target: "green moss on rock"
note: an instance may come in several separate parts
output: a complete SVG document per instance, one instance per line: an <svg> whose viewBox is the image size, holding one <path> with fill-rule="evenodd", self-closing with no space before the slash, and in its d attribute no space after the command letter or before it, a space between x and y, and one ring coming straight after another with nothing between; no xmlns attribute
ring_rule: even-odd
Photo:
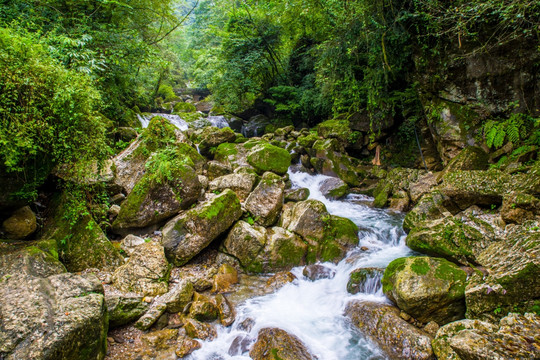
<svg viewBox="0 0 540 360"><path fill-rule="evenodd" d="M261 174L268 171L274 172L282 175L286 173L291 163L291 158L289 153L284 149L268 144L261 144L253 148L249 153L247 157L247 162L251 165ZM247 142L244 146L246 147Z"/></svg>

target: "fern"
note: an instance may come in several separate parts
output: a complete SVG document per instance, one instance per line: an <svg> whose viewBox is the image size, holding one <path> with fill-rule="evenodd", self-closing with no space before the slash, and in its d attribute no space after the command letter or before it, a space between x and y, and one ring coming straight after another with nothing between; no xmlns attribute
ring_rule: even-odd
<svg viewBox="0 0 540 360"><path fill-rule="evenodd" d="M511 115L508 119L502 121L490 120L485 123L483 127L486 144L489 147L499 148L507 141L517 144L526 139L537 133L533 130L538 127L538 120L533 118L529 115L520 113ZM536 139L534 135L532 141Z"/></svg>

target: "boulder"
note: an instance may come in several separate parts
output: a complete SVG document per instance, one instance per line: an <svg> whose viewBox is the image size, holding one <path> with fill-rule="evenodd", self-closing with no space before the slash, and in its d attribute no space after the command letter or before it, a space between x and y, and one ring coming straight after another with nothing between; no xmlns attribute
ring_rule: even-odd
<svg viewBox="0 0 540 360"><path fill-rule="evenodd" d="M349 187L344 181L338 178L329 178L320 183L319 189L324 196L329 199L338 199L347 195Z"/></svg>
<svg viewBox="0 0 540 360"><path fill-rule="evenodd" d="M297 189L289 189L285 190L285 201L293 201L295 202L308 200L310 193L309 189L305 188L301 188Z"/></svg>
<svg viewBox="0 0 540 360"><path fill-rule="evenodd" d="M113 328L129 324L137 320L148 310L149 304L143 301L143 297L136 295L110 294L106 294L105 298L109 319L109 324L110 328Z"/></svg>
<svg viewBox="0 0 540 360"><path fill-rule="evenodd" d="M145 331L149 329L165 312L167 308L166 304L162 302L153 302L150 307L146 313L138 319L134 326L138 329Z"/></svg>
<svg viewBox="0 0 540 360"><path fill-rule="evenodd" d="M214 299L196 292L195 291L193 298L190 308L189 317L199 321L212 321L218 319L218 313L216 303Z"/></svg>
<svg viewBox="0 0 540 360"><path fill-rule="evenodd" d="M215 161L221 164L226 168L234 170L235 169L242 166L250 166L247 161L248 149L245 148L245 144L241 144L223 143L218 146L214 154L214 161ZM260 143L257 140L256 144Z"/></svg>
<svg viewBox="0 0 540 360"><path fill-rule="evenodd" d="M477 320L464 320L453 322L439 329L433 343L433 350L439 359L459 360L472 359L493 359L497 360L514 359L535 359L540 358L540 317L532 312L524 315L512 313L502 319L498 325Z"/></svg>
<svg viewBox="0 0 540 360"><path fill-rule="evenodd" d="M235 320L236 315L235 311L233 307L224 295L219 294L215 296L215 300L218 313L218 318L221 325L225 326L229 326L233 324Z"/></svg>
<svg viewBox="0 0 540 360"><path fill-rule="evenodd" d="M302 274L306 277L312 281L323 279L330 279L334 278L336 271L325 266L317 264L312 264L304 267Z"/></svg>
<svg viewBox="0 0 540 360"><path fill-rule="evenodd" d="M290 334L285 331L278 328L264 328L259 331L257 340L249 352L249 356L254 360L273 360L277 359L288 360L311 360L318 358L312 355L304 344L295 336Z"/></svg>
<svg viewBox="0 0 540 360"><path fill-rule="evenodd" d="M227 292L231 290L232 285L238 283L238 273L236 269L232 266L227 264L222 264L219 268L217 273L214 278L213 283L212 291L219 293Z"/></svg>
<svg viewBox="0 0 540 360"><path fill-rule="evenodd" d="M241 131L244 136L249 138L252 137L262 136L265 132L265 127L271 124L271 123L269 118L263 115L256 115L248 119L248 123L243 126Z"/></svg>
<svg viewBox="0 0 540 360"><path fill-rule="evenodd" d="M394 168L388 172L386 178L379 182L373 192L374 200L373 206L381 208L388 206L392 199L410 199L409 192L412 186L415 184L428 173L424 170L399 168ZM409 203L408 201L404 206L404 210L408 209Z"/></svg>
<svg viewBox="0 0 540 360"><path fill-rule="evenodd" d="M264 227L256 225L251 225L244 221L238 221L230 231L221 248L221 251L236 258L240 263L243 268L249 271L255 271L259 266L255 260L260 252L266 244L266 230Z"/></svg>
<svg viewBox="0 0 540 360"><path fill-rule="evenodd" d="M54 240L17 243L10 241L0 240L0 285L3 278L8 278L17 275L17 276L28 275L38 277L47 277L66 272L64 265L58 261L58 250L56 242Z"/></svg>
<svg viewBox="0 0 540 360"><path fill-rule="evenodd" d="M178 266L183 265L205 248L216 238L232 226L236 220L240 218L242 212L238 198L232 190L228 189L220 194L199 205L196 207L182 213L168 222L163 229L162 234L162 243L165 249L168 258Z"/></svg>
<svg viewBox="0 0 540 360"><path fill-rule="evenodd" d="M218 177L209 183L209 191L220 192L224 190L229 189L233 190L236 194L241 202L244 202L248 196L251 192L257 180L257 176L253 174L244 173L240 174L236 173Z"/></svg>
<svg viewBox="0 0 540 360"><path fill-rule="evenodd" d="M236 135L231 128L227 127L220 129L213 126L209 126L205 127L200 136L199 149L200 153L205 156L210 156L217 146L223 143L232 143L236 139Z"/></svg>
<svg viewBox="0 0 540 360"><path fill-rule="evenodd" d="M288 271L282 271L275 274L266 281L266 290L270 292L275 291L292 282L298 278L295 275Z"/></svg>
<svg viewBox="0 0 540 360"><path fill-rule="evenodd" d="M213 180L223 176L226 175L230 174L232 171L231 167L220 162L214 160L207 162L207 174L209 181L213 181ZM228 144L231 145L233 144Z"/></svg>
<svg viewBox="0 0 540 360"><path fill-rule="evenodd" d="M179 358L183 358L192 353L192 352L201 348L201 345L199 341L192 339L188 337L184 336L178 339L178 346L175 352L175 353Z"/></svg>
<svg viewBox="0 0 540 360"><path fill-rule="evenodd" d="M184 311L184 310L191 301L194 293L194 287L191 281L186 279L182 279L181 281L171 287L171 289L165 294L156 299L156 302L160 303L164 303L166 306L166 311L170 313L180 313Z"/></svg>
<svg viewBox="0 0 540 360"><path fill-rule="evenodd" d="M134 234L129 234L121 240L120 246L123 251L129 256L136 252L136 248L141 245L145 243L145 241L143 238L133 235Z"/></svg>
<svg viewBox="0 0 540 360"><path fill-rule="evenodd" d="M382 288L381 279L385 269L377 268L360 268L351 272L347 286L347 291L352 294L361 293L366 293L371 294L375 293Z"/></svg>
<svg viewBox="0 0 540 360"><path fill-rule="evenodd" d="M44 230L42 236L43 239L55 239L58 245L60 259L70 272L76 272L84 270L88 268L97 268L103 270L112 271L124 262L122 257L117 250L107 238L105 234L94 220L90 214L86 211L74 213L73 208L81 204L66 192L52 200L50 208L52 212L45 224Z"/></svg>
<svg viewBox="0 0 540 360"><path fill-rule="evenodd" d="M458 170L487 170L489 166L488 162L489 156L482 148L475 146L469 146L464 149L460 151L458 155L451 159L448 164L443 171L443 173L450 172Z"/></svg>
<svg viewBox="0 0 540 360"><path fill-rule="evenodd" d="M382 348L391 358L402 359L435 359L431 345L432 340L430 336L404 320L400 316L400 311L396 308L387 304L354 300L347 304L345 313L359 330Z"/></svg>
<svg viewBox="0 0 540 360"><path fill-rule="evenodd" d="M184 327L186 331L187 335L193 338L204 340L212 340L217 337L216 330L209 324L203 323L191 318L185 318L184 321Z"/></svg>
<svg viewBox="0 0 540 360"><path fill-rule="evenodd" d="M382 279L383 291L399 308L422 323L433 321L440 325L456 320L464 318L465 312L465 289L467 273L452 263L444 259L425 257L398 258L391 262L386 269Z"/></svg>
<svg viewBox="0 0 540 360"><path fill-rule="evenodd" d="M535 196L518 192L512 192L504 195L502 206L500 210L501 218L507 223L520 224L528 220L534 220L538 216L540 209L540 201Z"/></svg>
<svg viewBox="0 0 540 360"><path fill-rule="evenodd" d="M280 214L283 205L285 184L281 177L271 172L266 172L257 186L247 198L245 204L245 208L251 215L254 219L255 222L263 226L271 226L276 222Z"/></svg>
<svg viewBox="0 0 540 360"><path fill-rule="evenodd" d="M144 359L176 359L176 352L178 333L179 333L178 329L164 329L160 330L154 331L141 335L140 339L142 344L142 349L138 351L142 353Z"/></svg>
<svg viewBox="0 0 540 360"><path fill-rule="evenodd" d="M432 192L424 194L419 200L417 204L406 214L403 225L404 230L407 232L416 227L420 227L423 220L437 220L451 214L444 205L449 199L437 190L433 190Z"/></svg>
<svg viewBox="0 0 540 360"><path fill-rule="evenodd" d="M124 292L133 292L144 295L153 296L163 294L168 291L168 286L169 266L162 246L158 242L150 241L137 247L127 263L119 267L113 274L113 283L115 287Z"/></svg>
<svg viewBox="0 0 540 360"><path fill-rule="evenodd" d="M286 173L291 163L291 159L290 154L286 150L267 143L261 143L250 150L247 156L247 162L256 169L259 174L269 171L282 175Z"/></svg>
<svg viewBox="0 0 540 360"><path fill-rule="evenodd" d="M2 230L6 239L24 239L36 231L37 227L36 217L32 210L31 210L29 206L25 206L18 209L8 218L2 223Z"/></svg>
<svg viewBox="0 0 540 360"><path fill-rule="evenodd" d="M364 175L359 168L359 161L356 159L349 156L344 153L343 144L341 144L335 139L327 139L325 140L318 140L313 144L313 148L309 150L309 154L311 157L310 162L311 166L316 169L318 173L329 176L336 177L341 179L351 186L359 186Z"/></svg>
<svg viewBox="0 0 540 360"><path fill-rule="evenodd" d="M66 273L45 277L17 274L3 280L0 284L0 314L0 357L7 360L30 359L42 359L46 360L67 359L85 360L92 359L104 359L106 350L106 341L108 325L107 311L103 294L103 288L98 278L92 275L84 276Z"/></svg>

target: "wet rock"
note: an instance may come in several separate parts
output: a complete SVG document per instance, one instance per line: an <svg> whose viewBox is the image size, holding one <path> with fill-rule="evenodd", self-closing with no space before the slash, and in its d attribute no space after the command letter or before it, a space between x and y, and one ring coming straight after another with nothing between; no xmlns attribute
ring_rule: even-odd
<svg viewBox="0 0 540 360"><path fill-rule="evenodd" d="M523 315L519 314L510 314L502 319L498 326L493 324L477 320L463 320L454 322L440 328L433 343L433 349L438 358L455 360L468 359L535 359L540 357L540 316L531 313Z"/></svg>
<svg viewBox="0 0 540 360"><path fill-rule="evenodd" d="M241 355L249 350L254 340L250 337L249 336L239 335L233 341L230 346L228 350L228 354L232 356L236 356Z"/></svg>
<svg viewBox="0 0 540 360"><path fill-rule="evenodd" d="M361 293L374 293L383 286L380 281L384 272L384 269L378 268L360 268L355 270L350 274L348 283L347 284L347 291L352 294Z"/></svg>
<svg viewBox="0 0 540 360"><path fill-rule="evenodd" d="M170 291L160 297L157 301L166 304L167 308L167 312L171 313L175 313L182 312L191 301L194 293L194 288L192 282L186 279L182 279L181 281L174 285L172 287Z"/></svg>
<svg viewBox="0 0 540 360"><path fill-rule="evenodd" d="M305 188L300 188L298 189L289 189L285 191L285 201L295 201L293 202L303 201L308 199L310 194L309 189Z"/></svg>
<svg viewBox="0 0 540 360"><path fill-rule="evenodd" d="M264 328L259 331L257 340L253 346L249 353L250 357L254 360L272 360L278 358L284 360L308 360L318 359L313 355L312 355L304 344L295 336L290 334L285 331L278 328Z"/></svg>
<svg viewBox="0 0 540 360"><path fill-rule="evenodd" d="M409 199L409 192L412 186L415 184L426 175L426 171L422 170L414 169L394 168L388 172L386 178L379 182L377 186L373 191L374 201L373 205L380 208L388 206L393 199Z"/></svg>
<svg viewBox="0 0 540 360"><path fill-rule="evenodd" d="M53 360L58 359L103 359L105 355L108 323L102 285L96 276L88 275L83 276L67 273L44 277L39 277L28 275L15 275L3 280L0 284L0 311L2 315L0 322L0 356L6 360L33 359Z"/></svg>
<svg viewBox="0 0 540 360"><path fill-rule="evenodd" d="M124 292L135 292L140 294L153 296L163 294L168 291L168 286L167 281L169 273L169 266L162 246L158 243L151 241L134 248L136 249L126 264L118 268L113 275L113 283L115 287Z"/></svg>
<svg viewBox="0 0 540 360"><path fill-rule="evenodd" d="M244 221L238 221L230 231L222 246L222 251L237 258L243 268L248 269L255 269L257 264L252 265L261 250L262 250L266 243L266 230L263 226L251 225Z"/></svg>
<svg viewBox="0 0 540 360"><path fill-rule="evenodd" d="M431 347L431 337L424 332L400 318L398 309L392 306L386 304L354 300L348 303L345 313L352 321L355 326L375 342L393 358L400 359L434 359L433 351Z"/></svg>
<svg viewBox="0 0 540 360"><path fill-rule="evenodd" d="M210 156L214 147L214 149L218 146L223 143L232 143L236 139L236 135L233 130L227 127L220 129L213 126L209 126L204 128L200 137L201 139L199 146L200 153L205 156Z"/></svg>
<svg viewBox="0 0 540 360"><path fill-rule="evenodd" d="M300 239L297 235L287 230L280 227L273 227L266 230L266 242L264 247L259 253L249 268L251 272L272 272L291 268L291 267L305 264L305 258L307 251L307 246L305 242Z"/></svg>
<svg viewBox="0 0 540 360"><path fill-rule="evenodd" d="M273 172L277 174L284 175L287 171L291 163L291 159L290 154L286 150L267 143L261 143L250 150L247 156L247 162L256 169L259 174L263 174L265 172Z"/></svg>
<svg viewBox="0 0 540 360"><path fill-rule="evenodd" d="M203 323L191 318L186 318L184 321L184 327L186 331L187 335L193 338L204 340L213 340L217 335L216 330L209 324Z"/></svg>
<svg viewBox="0 0 540 360"><path fill-rule="evenodd" d="M304 276L313 281L321 279L330 279L334 278L335 274L335 271L327 267L322 265L315 264L313 265L309 265L305 267L304 266L303 272L302 272Z"/></svg>
<svg viewBox="0 0 540 360"><path fill-rule="evenodd" d="M215 296L216 305L218 313L219 322L224 326L229 326L233 324L235 320L236 314L233 307L224 295L219 294Z"/></svg>
<svg viewBox="0 0 540 360"><path fill-rule="evenodd" d="M236 173L222 176L215 179L209 183L209 191L215 191L220 192L226 189L230 189L234 191L238 197L241 202L245 201L248 196L251 192L257 180L257 176L253 174L240 174Z"/></svg>
<svg viewBox="0 0 540 360"><path fill-rule="evenodd" d="M193 301L191 304L189 315L190 317L199 321L211 321L216 320L218 316L217 311L217 307L215 301L211 298L206 296L199 293L194 293Z"/></svg>
<svg viewBox="0 0 540 360"><path fill-rule="evenodd" d="M384 293L401 309L422 323L434 321L441 325L456 320L464 318L465 312L465 306L464 299L467 274L457 266L444 259L425 257L398 258L391 262L385 270L382 282Z"/></svg>
<svg viewBox="0 0 540 360"><path fill-rule="evenodd" d="M165 312L167 308L166 304L158 302L154 302L150 307L144 315L138 319L134 326L138 329L143 330L148 330Z"/></svg>
<svg viewBox="0 0 540 360"><path fill-rule="evenodd" d="M121 246L120 244L121 249L125 251L128 256L130 256L135 252L137 247L145 243L144 239L138 236L131 234L129 234L121 240Z"/></svg>
<svg viewBox="0 0 540 360"><path fill-rule="evenodd" d="M219 268L217 273L214 278L212 292L223 293L221 292L226 292L230 291L231 286L238 283L238 273L235 268L227 264L222 264Z"/></svg>
<svg viewBox="0 0 540 360"><path fill-rule="evenodd" d="M265 132L266 125L270 125L270 119L263 115L257 115L250 118L249 119L248 123L244 125L242 129L242 133L244 136L249 138L252 137L262 136Z"/></svg>
<svg viewBox="0 0 540 360"><path fill-rule="evenodd" d="M133 295L107 294L105 297L109 318L109 327L114 328L128 324L138 319L148 310L149 306L147 303L142 301L144 297Z"/></svg>
<svg viewBox="0 0 540 360"><path fill-rule="evenodd" d="M184 336L185 337L181 337L178 341L178 346L175 352L176 354L179 358L183 358L192 353L192 352L201 348L201 345L199 341L192 339L189 338Z"/></svg>
<svg viewBox="0 0 540 360"><path fill-rule="evenodd" d="M407 213L404 220L403 227L406 231L408 231L420 225L420 222L426 220L434 220L442 218L449 214L450 214L444 205L449 199L437 190L432 191L432 192L424 194L413 209Z"/></svg>
<svg viewBox="0 0 540 360"><path fill-rule="evenodd" d="M232 226L234 222L240 218L242 212L238 198L232 190L228 189L218 195L190 210L184 212L167 223L163 229L162 242L164 246L168 257L178 266L183 265L205 248L218 236Z"/></svg>
<svg viewBox="0 0 540 360"><path fill-rule="evenodd" d="M53 199L50 207L52 212L44 227L42 239L55 239L57 241L60 259L69 271L74 272L82 271L88 268L96 268L102 270L112 271L117 267L123 264L123 258L118 251L107 238L105 234L91 216L91 215L79 213L77 218L73 219L72 208L72 203L78 201L71 197L68 193L64 193Z"/></svg>
<svg viewBox="0 0 540 360"><path fill-rule="evenodd" d="M356 159L344 154L343 144L341 144L335 139L327 139L325 140L319 140L314 143L312 148L309 152L310 158L310 165L317 170L318 173L329 176L336 177L341 179L351 186L359 186L361 181L365 176L359 168L359 161Z"/></svg>
<svg viewBox="0 0 540 360"><path fill-rule="evenodd" d="M274 291L278 290L279 289L289 283L295 281L293 280L297 279L295 275L290 272L286 271L282 271L277 273L267 280L266 285L269 290Z"/></svg>
<svg viewBox="0 0 540 360"><path fill-rule="evenodd" d="M342 180L338 178L330 178L323 181L320 186L320 191L326 198L331 199L338 199L344 196L348 193L348 185Z"/></svg>
<svg viewBox="0 0 540 360"><path fill-rule="evenodd" d="M281 210L283 204L285 184L281 177L270 172L266 172L257 186L254 190L248 197L245 203L245 208L254 218L255 222L263 226L270 226L276 222Z"/></svg>
<svg viewBox="0 0 540 360"><path fill-rule="evenodd" d="M153 359L158 358L163 359L169 357L170 359L171 352L174 356L174 350L177 344L178 329L165 329L156 331L141 335L141 339L143 346L143 354Z"/></svg>
<svg viewBox="0 0 540 360"><path fill-rule="evenodd" d="M29 206L25 206L15 211L11 216L2 223L2 230L6 239L24 239L36 231L37 227L36 216L32 211Z"/></svg>

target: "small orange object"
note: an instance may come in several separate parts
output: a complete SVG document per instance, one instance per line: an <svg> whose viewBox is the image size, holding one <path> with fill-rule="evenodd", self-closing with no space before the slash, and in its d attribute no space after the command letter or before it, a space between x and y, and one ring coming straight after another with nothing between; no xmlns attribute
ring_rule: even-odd
<svg viewBox="0 0 540 360"><path fill-rule="evenodd" d="M68 314L69 316L69 312L65 312L66 317Z"/></svg>

